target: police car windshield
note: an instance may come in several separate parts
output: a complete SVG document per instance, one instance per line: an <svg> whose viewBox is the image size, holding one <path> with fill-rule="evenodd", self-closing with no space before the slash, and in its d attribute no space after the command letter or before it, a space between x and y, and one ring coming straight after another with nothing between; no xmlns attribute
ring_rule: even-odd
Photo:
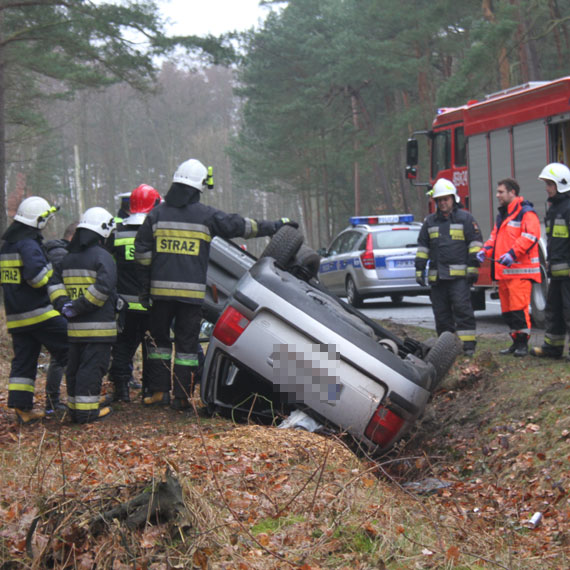
<svg viewBox="0 0 570 570"><path fill-rule="evenodd" d="M406 229L391 230L373 233L374 245L374 249L411 248L417 246L417 242L419 231L419 229L406 228Z"/></svg>

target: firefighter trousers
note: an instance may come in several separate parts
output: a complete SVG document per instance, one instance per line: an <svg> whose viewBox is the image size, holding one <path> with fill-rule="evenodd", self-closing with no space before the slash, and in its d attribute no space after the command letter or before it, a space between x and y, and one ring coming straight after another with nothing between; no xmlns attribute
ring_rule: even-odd
<svg viewBox="0 0 570 570"><path fill-rule="evenodd" d="M72 420L78 423L85 423L96 419L99 414L100 395L103 377L107 372L109 365L112 343L90 342L92 343L70 343L69 358L66 375L66 379L68 398L68 407L70 408Z"/></svg>
<svg viewBox="0 0 570 570"><path fill-rule="evenodd" d="M554 350L552 350L553 354L561 355L563 353L566 336L570 331L570 279L551 279L548 290L545 311L546 324L545 337L545 344Z"/></svg>
<svg viewBox="0 0 570 570"><path fill-rule="evenodd" d="M150 311L150 335L148 339L147 354L147 365L149 384L149 395L158 392L169 392L171 387L171 376L172 342L170 336L171 328L174 333L175 352L174 356L173 393L175 398L189 398L191 389L192 375L198 370L199 336L202 310L200 305L193 304L176 301L154 301Z"/></svg>
<svg viewBox="0 0 570 570"><path fill-rule="evenodd" d="M61 315L47 320L30 329L20 332L12 332L12 340L14 355L11 365L9 384L8 407L26 410L32 410L33 406L34 393L38 359L42 345L46 348L61 367L66 367L68 355L67 322Z"/></svg>
<svg viewBox="0 0 570 570"><path fill-rule="evenodd" d="M132 364L133 358L139 346L142 342L143 371L142 375L143 395L145 395L145 388L148 383L146 369L147 347L144 341L146 332L149 328L150 320L150 316L149 311L127 311L123 330L118 334L117 339L112 348L111 355L111 366L109 372L110 379L115 385L120 384L128 384L131 378L133 369Z"/></svg>
<svg viewBox="0 0 570 570"><path fill-rule="evenodd" d="M447 331L456 333L462 342L464 350L473 350L476 345L476 339L475 332L476 326L474 313L471 301L470 286L466 278L460 278L449 280L439 280L431 286L430 295L435 320L437 335Z"/></svg>
<svg viewBox="0 0 570 570"><path fill-rule="evenodd" d="M521 333L530 334L531 330L531 323L529 311L532 289L532 280L528 279L502 279L498 281L502 316L509 328L511 334Z"/></svg>

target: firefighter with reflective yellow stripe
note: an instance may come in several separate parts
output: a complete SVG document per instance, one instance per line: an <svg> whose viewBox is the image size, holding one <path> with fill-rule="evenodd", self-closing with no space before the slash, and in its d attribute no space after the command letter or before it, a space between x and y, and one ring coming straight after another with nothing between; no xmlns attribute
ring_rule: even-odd
<svg viewBox="0 0 570 570"><path fill-rule="evenodd" d="M563 353L566 337L570 330L570 170L566 165L559 163L551 163L544 167L538 178L545 182L545 189L547 193L549 206L545 218L545 226L547 238L547 249L548 273L550 280L545 309L546 326L544 344L540 347L534 347L529 351L531 355L541 357L560 358Z"/></svg>
<svg viewBox="0 0 570 570"><path fill-rule="evenodd" d="M112 411L108 406L100 407L100 396L102 380L108 369L112 344L116 341L116 329L115 310L118 297L116 290L117 275L115 263L110 253L102 245L114 228L114 217L103 208L95 207L85 211L81 218L74 236L68 248L69 252L63 260L49 287L50 299L68 320L67 332L70 345L66 379L68 395L68 404L73 422L88 423L106 416Z"/></svg>
<svg viewBox="0 0 570 570"><path fill-rule="evenodd" d="M117 225L116 230L109 239L108 247L116 261L117 269L117 292L127 304L123 325L112 348L109 377L114 386L112 400L130 402L129 385L132 375L132 360L142 342L143 362L143 396L148 384L146 365L146 345L143 341L149 326L149 310L139 302L140 285L134 255L135 237L147 214L161 202L161 197L157 190L146 184L142 184L133 190L130 196L130 214Z"/></svg>
<svg viewBox="0 0 570 570"><path fill-rule="evenodd" d="M149 213L139 231L135 241L135 258L139 265L143 289L140 299L144 306L151 306L150 341L148 348L149 396L143 399L145 405L166 405L170 403L172 345L170 338L170 327L174 330L175 342L173 401L173 409L186 409L190 407L189 399L192 379L198 368L199 338L202 305L206 290L206 277L211 239L216 235L226 238L240 237L247 238L273 235L287 220L273 221L259 221L236 214L228 214L199 202L202 192L213 187L212 172L198 160L190 159L181 164L176 171L164 202Z"/></svg>
<svg viewBox="0 0 570 570"><path fill-rule="evenodd" d="M432 196L437 206L436 212L427 216L420 231L415 264L417 282L424 287L426 270L430 287L430 295L438 336L446 331L455 332L462 342L465 356L473 356L476 345L476 324L470 294L470 287L478 278L479 262L476 257L482 246L482 236L478 225L472 215L459 207L459 198L456 188L452 182L442 178L437 181L433 188Z"/></svg>
<svg viewBox="0 0 570 570"><path fill-rule="evenodd" d="M14 355L11 365L9 384L8 406L14 408L19 422L26 423L40 419L45 416L44 412L33 411L35 383L38 359L43 344L60 366L66 366L68 350L65 319L53 307L48 296L47 285L53 273L52 265L48 262L42 243L42 230L59 208L50 206L42 197L33 196L21 201L13 221L2 237L3 244L0 250L0 277L3 289L8 331L12 337Z"/></svg>

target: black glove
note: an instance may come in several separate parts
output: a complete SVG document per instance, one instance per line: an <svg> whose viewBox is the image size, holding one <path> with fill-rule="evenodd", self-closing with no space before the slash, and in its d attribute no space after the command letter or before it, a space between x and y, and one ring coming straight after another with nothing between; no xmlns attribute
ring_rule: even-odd
<svg viewBox="0 0 570 570"><path fill-rule="evenodd" d="M274 222L275 226L275 232L277 232L281 227L285 225L289 225L298 230L299 226L300 225L296 222L289 219L289 218L284 217Z"/></svg>
<svg viewBox="0 0 570 570"><path fill-rule="evenodd" d="M150 293L148 292L144 292L146 293L141 293L139 296L139 301L142 306L146 309L150 309L152 305L152 301L150 297Z"/></svg>
<svg viewBox="0 0 570 570"><path fill-rule="evenodd" d="M469 285L473 285L478 279L478 274L476 273L468 273L467 277L467 281Z"/></svg>
<svg viewBox="0 0 570 570"><path fill-rule="evenodd" d="M416 277L416 282L422 287L426 287L426 283L425 279L423 275Z"/></svg>

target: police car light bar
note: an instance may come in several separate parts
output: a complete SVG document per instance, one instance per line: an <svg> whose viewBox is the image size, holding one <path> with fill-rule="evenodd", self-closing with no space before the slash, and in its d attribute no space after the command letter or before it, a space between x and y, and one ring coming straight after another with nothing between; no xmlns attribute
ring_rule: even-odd
<svg viewBox="0 0 570 570"><path fill-rule="evenodd" d="M390 215L368 216L358 216L350 217L349 220L350 224L354 226L362 224L369 225L375 225L385 223L409 223L414 221L414 217L413 214L405 214L401 215Z"/></svg>

